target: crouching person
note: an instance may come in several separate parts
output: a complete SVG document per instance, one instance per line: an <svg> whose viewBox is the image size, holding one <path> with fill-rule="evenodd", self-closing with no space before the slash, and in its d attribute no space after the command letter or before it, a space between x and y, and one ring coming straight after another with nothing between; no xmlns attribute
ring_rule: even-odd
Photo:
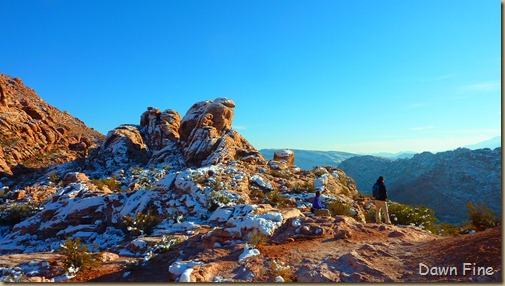
<svg viewBox="0 0 505 286"><path fill-rule="evenodd" d="M330 216L330 214L329 210L324 208L320 199L321 193L320 191L316 191L315 196L315 197L312 204L311 211L315 216Z"/></svg>

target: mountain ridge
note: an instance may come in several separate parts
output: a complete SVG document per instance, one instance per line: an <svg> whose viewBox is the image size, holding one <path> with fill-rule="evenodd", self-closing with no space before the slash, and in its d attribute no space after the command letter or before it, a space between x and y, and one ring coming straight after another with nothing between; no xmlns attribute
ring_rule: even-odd
<svg viewBox="0 0 505 286"><path fill-rule="evenodd" d="M353 157L343 162L338 166L356 180L358 189L364 193L370 193L372 185L379 176L384 176L387 180L389 196L392 200L413 205L425 205L435 210L440 217L449 222L460 222L466 219L466 204L471 201L480 203L487 201L489 208L501 215L501 146L493 150L489 149L482 149L472 150L464 148L459 148L455 150L436 153L424 152L416 155L410 159L401 159L393 160L385 158L370 156Z"/></svg>
<svg viewBox="0 0 505 286"><path fill-rule="evenodd" d="M93 129L89 128L80 120L72 116L66 112L62 112L44 101L36 94L34 90L24 85L21 79L0 74L0 174L11 176L17 173L31 172L32 170L70 161L86 157L89 151L99 145L104 136Z"/></svg>
<svg viewBox="0 0 505 286"><path fill-rule="evenodd" d="M501 232L498 226L473 235L467 228L460 237L444 237L425 230L428 225L418 222L389 225L373 223L373 200L359 193L355 181L338 167L320 166L309 171L301 169L294 164L296 154L291 149L275 152L269 161L231 127L234 103L231 99L218 98L195 103L182 118L177 111L150 107L140 115L139 124L123 124L108 132L103 141L88 150L83 158L37 169L33 176L19 178L24 184L6 178L6 187L0 186L0 281L5 282L185 282L265 282L284 281L307 282L382 282L501 281ZM492 269L490 276L427 277L416 272L420 262L432 265L436 263L460 264L470 258ZM65 254L57 254L70 239L78 239L92 252L99 255L102 265L90 271L68 267ZM321 192L321 200L328 209L311 214L310 207L317 190ZM447 256L450 260L439 262Z"/></svg>

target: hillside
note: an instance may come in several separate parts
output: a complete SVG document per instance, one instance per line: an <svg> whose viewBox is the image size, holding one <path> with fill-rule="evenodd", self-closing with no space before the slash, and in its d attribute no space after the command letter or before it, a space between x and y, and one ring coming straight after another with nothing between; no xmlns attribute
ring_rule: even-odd
<svg viewBox="0 0 505 286"><path fill-rule="evenodd" d="M0 191L0 282L267 282L284 281L307 282L397 282L466 281L501 282L501 231L500 227L454 237L438 235L427 230L423 222L399 224L391 215L395 225L373 224L373 203L370 198L359 193L355 181L342 170L331 166L323 166L307 171L296 166L296 152L286 149L274 153L272 158L265 158L239 133L231 128L235 104L230 98L217 98L196 103L182 116L175 110L150 107L140 116L138 124L124 124L110 131L97 148L90 149L85 158L47 167L20 182L8 177ZM420 263L433 266L460 265L468 260L490 269L489 273L448 276L427 276L416 272ZM101 265L91 271L70 262L64 253L83 246L69 239L78 239L87 247L87 251L100 256ZM322 191L321 200L329 210L311 214L309 210L316 191Z"/></svg>
<svg viewBox="0 0 505 286"><path fill-rule="evenodd" d="M30 88L25 86L20 79L0 74L0 177L33 172L33 169L42 168L86 157L89 151L100 144L104 136L98 132L88 127L81 121L66 112L62 112L44 101Z"/></svg>
<svg viewBox="0 0 505 286"><path fill-rule="evenodd" d="M469 201L486 202L490 208L498 214L501 214L501 148L472 150L460 148L453 151L442 152L434 154L427 152L415 155L414 158L393 160L371 156L354 157L342 162L339 167L355 180L359 190L365 193L371 193L371 187L380 175L385 176L390 199L403 203L414 205L424 205L435 210L438 217L442 220L449 222L460 222L466 219L467 210L465 206Z"/></svg>

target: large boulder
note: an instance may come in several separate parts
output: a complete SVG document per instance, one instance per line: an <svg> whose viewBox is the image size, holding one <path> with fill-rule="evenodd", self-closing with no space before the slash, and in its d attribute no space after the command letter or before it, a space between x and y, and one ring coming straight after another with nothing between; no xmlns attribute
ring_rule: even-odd
<svg viewBox="0 0 505 286"><path fill-rule="evenodd" d="M100 164L109 168L136 163L144 164L148 162L150 157L150 153L146 144L145 144L141 134L137 127L132 125L121 125L108 133L98 153L98 157L94 160Z"/></svg>
<svg viewBox="0 0 505 286"><path fill-rule="evenodd" d="M204 101L194 104L188 111L181 122L180 129L181 148L188 165L193 166L200 166L221 163L249 156L253 156L260 161L264 161L258 151L238 133L232 130L233 109L236 105L231 99L225 98L216 98L218 99Z"/></svg>
<svg viewBox="0 0 505 286"><path fill-rule="evenodd" d="M169 145L171 141L176 141L180 138L179 131L181 121L181 117L178 112L169 109L162 112L157 108L148 107L148 110L144 112L141 116L140 122L141 130L145 137L147 145L154 150L159 150L164 148Z"/></svg>

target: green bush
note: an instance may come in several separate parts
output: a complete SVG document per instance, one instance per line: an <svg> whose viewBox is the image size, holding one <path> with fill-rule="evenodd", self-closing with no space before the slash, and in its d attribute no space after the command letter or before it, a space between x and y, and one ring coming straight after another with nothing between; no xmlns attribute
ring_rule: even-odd
<svg viewBox="0 0 505 286"><path fill-rule="evenodd" d="M256 187L251 187L250 190L249 197L252 199L257 199L261 201L262 200L265 198L265 193L260 189Z"/></svg>
<svg viewBox="0 0 505 286"><path fill-rule="evenodd" d="M223 190L223 186L222 181L218 178L214 178L213 180L209 180L209 186L215 191Z"/></svg>
<svg viewBox="0 0 505 286"><path fill-rule="evenodd" d="M124 217L123 225L124 224L126 228L129 232L132 237L143 235L150 235L154 229L155 226L162 222L162 218L156 215L153 215L149 209L146 213L137 212L135 218L128 214Z"/></svg>
<svg viewBox="0 0 505 286"><path fill-rule="evenodd" d="M327 204L327 208L332 216L338 215L351 216L352 216L351 211L350 213L351 208L350 206L344 203L339 200L332 200Z"/></svg>
<svg viewBox="0 0 505 286"><path fill-rule="evenodd" d="M275 177L281 178L288 179L291 177L291 174L287 171L272 170L269 174Z"/></svg>
<svg viewBox="0 0 505 286"><path fill-rule="evenodd" d="M100 266L101 254L97 253L87 253L88 246L82 244L79 238L71 239L69 238L62 244L60 249L57 250L58 253L65 256L64 262L65 270L69 271L72 267L76 271L83 269L92 269Z"/></svg>
<svg viewBox="0 0 505 286"><path fill-rule="evenodd" d="M62 180L59 175L55 172L52 173L48 176L48 180L54 185L58 185L58 183L62 181Z"/></svg>
<svg viewBox="0 0 505 286"><path fill-rule="evenodd" d="M376 215L375 206L372 206L372 207L367 210L366 209L365 216L365 221L368 223L375 223L376 219Z"/></svg>
<svg viewBox="0 0 505 286"><path fill-rule="evenodd" d="M206 176L198 172L196 172L190 177L192 178L194 183L202 185L206 180L207 179Z"/></svg>
<svg viewBox="0 0 505 286"><path fill-rule="evenodd" d="M142 177L138 180L138 184L140 185L140 188L146 190L150 190L154 189L154 186L149 179L150 178L145 177Z"/></svg>
<svg viewBox="0 0 505 286"><path fill-rule="evenodd" d="M493 211L487 207L487 203L485 202L480 203L474 202L469 202L466 206L469 210L467 216L470 220L471 225L478 231L480 231L497 226L501 224L500 220L496 217Z"/></svg>
<svg viewBox="0 0 505 286"><path fill-rule="evenodd" d="M26 203L15 203L0 205L0 225L9 226L13 226L34 215L39 211L39 203L33 202Z"/></svg>
<svg viewBox="0 0 505 286"><path fill-rule="evenodd" d="M414 225L427 230L433 231L434 229L435 223L438 219L434 216L434 212L433 210L423 206L414 206L406 205L394 202L388 203L388 208L391 221L393 224L410 225Z"/></svg>
<svg viewBox="0 0 505 286"><path fill-rule="evenodd" d="M301 184L295 185L291 190L291 192L296 194L303 193L315 193L314 182L315 181L311 179L311 180L304 182Z"/></svg>
<svg viewBox="0 0 505 286"><path fill-rule="evenodd" d="M254 228L250 233L249 238L247 243L255 247L261 245L265 245L268 241L268 236L264 234L259 230L256 228Z"/></svg>
<svg viewBox="0 0 505 286"><path fill-rule="evenodd" d="M181 243L181 239L170 235L163 235L161 239L154 245L153 250L154 253L165 253L169 251L175 246Z"/></svg>
<svg viewBox="0 0 505 286"><path fill-rule="evenodd" d="M287 198L283 196L276 190L272 191L267 194L267 199L269 204L275 207L283 207L287 204L288 200Z"/></svg>
<svg viewBox="0 0 505 286"><path fill-rule="evenodd" d="M284 282L293 282L295 278L295 272L293 268L281 261L277 262L276 260L272 260L270 263L270 273L272 277L272 279L274 282L276 277L280 276L283 278Z"/></svg>
<svg viewBox="0 0 505 286"><path fill-rule="evenodd" d="M227 205L231 200L231 199L221 192L212 190L206 199L207 201L207 205L210 212L214 211L219 207Z"/></svg>
<svg viewBox="0 0 505 286"><path fill-rule="evenodd" d="M323 175L328 173L328 172L325 168L321 167L318 168L314 170L314 175L317 177L321 177Z"/></svg>
<svg viewBox="0 0 505 286"><path fill-rule="evenodd" d="M448 236L452 236L457 234L461 232L461 227L457 225L445 223L441 223L433 226L432 231L434 233L440 235Z"/></svg>
<svg viewBox="0 0 505 286"><path fill-rule="evenodd" d="M109 178L95 179L92 179L90 182L95 185L100 189L103 189L104 186L106 186L112 191L122 192L121 186L121 182L118 181L113 177Z"/></svg>

